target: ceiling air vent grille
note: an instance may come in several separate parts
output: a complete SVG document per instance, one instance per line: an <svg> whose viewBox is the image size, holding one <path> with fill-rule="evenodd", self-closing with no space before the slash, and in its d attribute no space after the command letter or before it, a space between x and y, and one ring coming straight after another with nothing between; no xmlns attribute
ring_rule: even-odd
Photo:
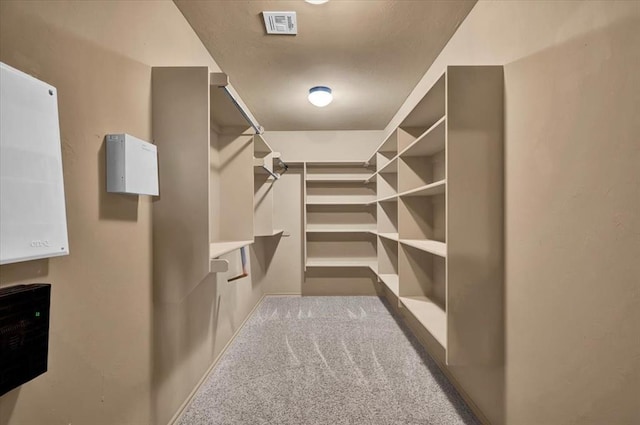
<svg viewBox="0 0 640 425"><path fill-rule="evenodd" d="M268 34L274 34L297 35L297 29L296 12L265 12L263 14L266 30Z"/></svg>

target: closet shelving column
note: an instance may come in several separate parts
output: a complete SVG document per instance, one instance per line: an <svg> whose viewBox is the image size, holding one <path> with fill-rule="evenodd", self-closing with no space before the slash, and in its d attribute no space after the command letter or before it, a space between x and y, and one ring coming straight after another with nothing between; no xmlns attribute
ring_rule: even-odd
<svg viewBox="0 0 640 425"><path fill-rule="evenodd" d="M398 140L399 196L398 206L399 224L399 269L400 285L399 294L402 303L445 350L446 348L446 218L445 191L446 186L445 171L445 77L443 76L426 95L420 108L409 116L398 129L408 136Z"/></svg>
<svg viewBox="0 0 640 425"><path fill-rule="evenodd" d="M419 322L430 337L429 349L436 357L448 364L496 363L500 357L500 334L503 288L503 106L503 69L496 66L450 66L400 125L378 149L378 194L377 205L379 277L407 311ZM386 169L397 171L396 195L389 178L384 178Z"/></svg>
<svg viewBox="0 0 640 425"><path fill-rule="evenodd" d="M309 267L367 267L376 272L377 264L375 245L376 222L375 217L375 179L372 179L373 171L370 165L361 161L336 161L332 162L305 162L305 270Z"/></svg>
<svg viewBox="0 0 640 425"><path fill-rule="evenodd" d="M202 281L209 273L218 271L216 258L241 247L253 243L253 212L252 171L253 133L246 122L241 127L228 127L223 118L238 111L236 107L211 81L224 74L210 74L208 67L153 67L152 72L152 96L153 138L158 147L159 159L160 197L153 204L153 235L154 275L160 290L168 292L162 295L172 298L184 296L171 291L187 290Z"/></svg>
<svg viewBox="0 0 640 425"><path fill-rule="evenodd" d="M371 177L377 179L376 213L377 221L377 247L378 277L394 295L398 296L398 223L397 210L398 176L397 139L399 135L399 131L394 131L380 146L370 161L376 163L376 173Z"/></svg>

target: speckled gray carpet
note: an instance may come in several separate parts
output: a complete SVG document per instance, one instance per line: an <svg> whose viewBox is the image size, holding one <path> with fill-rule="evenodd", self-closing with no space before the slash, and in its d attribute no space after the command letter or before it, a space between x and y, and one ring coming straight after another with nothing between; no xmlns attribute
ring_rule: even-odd
<svg viewBox="0 0 640 425"><path fill-rule="evenodd" d="M217 364L179 420L179 425L220 424L426 424L432 425L479 424L461 398L416 340L393 316L385 301L377 297L273 297L265 298Z"/></svg>

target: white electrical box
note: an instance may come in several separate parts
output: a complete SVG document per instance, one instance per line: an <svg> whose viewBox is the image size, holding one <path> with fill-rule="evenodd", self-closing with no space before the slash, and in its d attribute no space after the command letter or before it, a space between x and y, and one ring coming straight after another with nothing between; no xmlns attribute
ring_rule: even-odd
<svg viewBox="0 0 640 425"><path fill-rule="evenodd" d="M5 264L69 254L58 109L56 88L0 62L0 264Z"/></svg>
<svg viewBox="0 0 640 425"><path fill-rule="evenodd" d="M106 147L107 191L117 193L148 195L159 195L157 148L156 146L127 134L108 134L106 138Z"/></svg>

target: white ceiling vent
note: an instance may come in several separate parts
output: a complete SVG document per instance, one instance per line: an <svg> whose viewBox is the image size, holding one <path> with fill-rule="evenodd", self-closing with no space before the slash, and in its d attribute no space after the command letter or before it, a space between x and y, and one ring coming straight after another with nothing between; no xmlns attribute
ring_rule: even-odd
<svg viewBox="0 0 640 425"><path fill-rule="evenodd" d="M297 35L297 29L296 12L292 11L288 12L271 12L263 11L263 15L265 23L266 30L268 34L272 34Z"/></svg>

